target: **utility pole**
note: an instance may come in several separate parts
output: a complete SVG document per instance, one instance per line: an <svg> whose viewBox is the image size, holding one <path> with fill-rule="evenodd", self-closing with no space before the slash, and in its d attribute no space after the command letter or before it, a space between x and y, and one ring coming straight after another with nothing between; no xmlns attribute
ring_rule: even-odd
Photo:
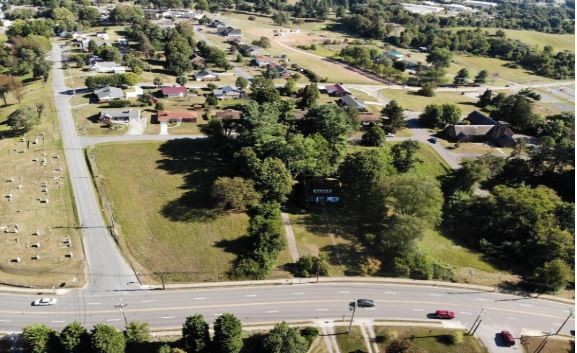
<svg viewBox="0 0 577 353"><path fill-rule="evenodd" d="M474 329L470 335L474 335L477 330L482 322L482 320L479 320L476 327Z"/></svg>
<svg viewBox="0 0 577 353"><path fill-rule="evenodd" d="M349 334L351 330L352 325L354 318L355 313L356 311L357 303L356 299L355 299L352 306L349 306L349 308L352 312L350 321L347 334L348 333Z"/></svg>
<svg viewBox="0 0 577 353"><path fill-rule="evenodd" d="M128 323L126 315L124 311L124 308L128 305L123 303L123 299L121 296L120 301L120 303L114 307L120 308L119 309L119 310L122 315L126 325L128 325Z"/></svg>
<svg viewBox="0 0 577 353"><path fill-rule="evenodd" d="M558 335L562 329L571 317L573 315L573 311L571 309L569 313L569 314L563 323L556 332L555 335Z"/></svg>
<svg viewBox="0 0 577 353"><path fill-rule="evenodd" d="M165 283L164 272L160 272L160 277L162 284L162 288L163 290L167 289L165 287Z"/></svg>
<svg viewBox="0 0 577 353"><path fill-rule="evenodd" d="M477 328L479 323L480 325L480 320L482 316L484 313L484 308L482 308L480 312L476 318L468 333L468 335L472 335L476 330L476 326Z"/></svg>

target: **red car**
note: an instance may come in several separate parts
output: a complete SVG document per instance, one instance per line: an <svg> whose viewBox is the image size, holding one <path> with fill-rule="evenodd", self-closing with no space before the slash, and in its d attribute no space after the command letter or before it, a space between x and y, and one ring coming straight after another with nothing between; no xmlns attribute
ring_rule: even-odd
<svg viewBox="0 0 577 353"><path fill-rule="evenodd" d="M514 346L515 344L515 340L512 334L508 331L501 331L500 334L504 342L507 346Z"/></svg>
<svg viewBox="0 0 577 353"><path fill-rule="evenodd" d="M437 310L435 313L436 317L440 319L451 319L455 318L455 313L450 311L444 310Z"/></svg>

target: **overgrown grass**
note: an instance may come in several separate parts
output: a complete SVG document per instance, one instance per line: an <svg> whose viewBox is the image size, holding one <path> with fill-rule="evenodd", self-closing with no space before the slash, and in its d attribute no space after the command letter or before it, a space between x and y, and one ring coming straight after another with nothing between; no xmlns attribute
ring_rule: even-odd
<svg viewBox="0 0 577 353"><path fill-rule="evenodd" d="M2 239L2 252L0 256L0 282L19 285L49 288L55 286L77 287L83 285L84 277L84 267L82 243L80 232L76 229L77 223L58 123L52 93L51 82L25 81L21 103L9 94L8 105L0 106L0 156L2 193L0 201L0 226L6 226L12 232L17 223L20 232L5 234ZM39 103L45 104L40 125L23 135L13 132L6 124L6 118L15 110L27 105L34 105ZM71 239L70 248L63 243L65 239ZM29 245L39 242L41 248L34 248ZM42 183L46 182L46 191L43 191ZM40 260L30 259L39 254ZM37 230L40 232L40 236L32 234ZM71 252L72 258L64 257ZM20 263L12 261L19 257Z"/></svg>
<svg viewBox="0 0 577 353"><path fill-rule="evenodd" d="M549 338L545 346L541 351L541 353L571 353L575 352L575 340L555 339ZM526 352L534 352L539 346L542 343L543 339L542 337L525 337L522 344Z"/></svg>
<svg viewBox="0 0 577 353"><path fill-rule="evenodd" d="M448 337L456 330L422 327L411 327L379 326L375 326L375 333L379 347L382 352L386 352L386 349L390 343L390 340L383 340L387 335L388 332L395 331L399 337L405 337L409 339L419 348L425 352L430 353L487 353L486 348L482 345L478 339L473 336L464 336L463 342L456 344L451 344Z"/></svg>
<svg viewBox="0 0 577 353"><path fill-rule="evenodd" d="M169 280L175 282L224 280L232 262L247 245L246 230L249 218L243 213L220 212L212 207L210 191L213 180L226 172L226 165L204 140L185 140L162 143L146 143L99 145L94 150L100 177L97 179L100 189L109 199L121 233L121 245L142 270L145 282L154 282L158 279L152 274L163 271ZM278 271L270 277L287 276L286 272ZM288 255L282 254L282 260L286 261Z"/></svg>

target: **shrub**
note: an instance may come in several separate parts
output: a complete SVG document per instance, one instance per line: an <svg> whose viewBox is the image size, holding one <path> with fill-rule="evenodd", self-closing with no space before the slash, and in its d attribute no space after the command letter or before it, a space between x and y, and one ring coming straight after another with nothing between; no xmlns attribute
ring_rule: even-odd
<svg viewBox="0 0 577 353"><path fill-rule="evenodd" d="M116 108L120 108L130 106L131 102L127 100L113 100L108 103L109 107Z"/></svg>
<svg viewBox="0 0 577 353"><path fill-rule="evenodd" d="M253 15L249 16L248 15L248 20L252 21L256 20L255 16L251 16Z"/></svg>
<svg viewBox="0 0 577 353"><path fill-rule="evenodd" d="M452 344L459 344L463 342L464 340L464 333L461 331L454 331L449 337L449 342Z"/></svg>
<svg viewBox="0 0 577 353"><path fill-rule="evenodd" d="M322 257L310 256L301 256L295 264L294 275L298 277L308 278L316 276L318 271L319 275L323 276L328 274L327 266L326 262Z"/></svg>
<svg viewBox="0 0 577 353"><path fill-rule="evenodd" d="M309 326L300 330L300 334L305 338L308 344L308 347L310 347L315 339L319 334L320 332L318 328Z"/></svg>
<svg viewBox="0 0 577 353"><path fill-rule="evenodd" d="M360 264L359 267L359 271L361 275L369 276L374 275L379 272L382 264L381 261L373 257L367 257L362 259Z"/></svg>
<svg viewBox="0 0 577 353"><path fill-rule="evenodd" d="M456 276L454 271L452 267L444 263L440 262L434 262L432 265L432 275L433 279L437 279L441 280L452 281L452 282L456 281Z"/></svg>

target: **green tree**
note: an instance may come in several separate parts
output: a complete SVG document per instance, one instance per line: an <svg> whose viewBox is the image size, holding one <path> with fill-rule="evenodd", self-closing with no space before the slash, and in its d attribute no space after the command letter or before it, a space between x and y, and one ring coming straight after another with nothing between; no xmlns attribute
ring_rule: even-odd
<svg viewBox="0 0 577 353"><path fill-rule="evenodd" d="M187 353L208 353L210 349L210 344L209 327L200 313L192 316L187 317L182 329L182 337L184 348Z"/></svg>
<svg viewBox="0 0 577 353"><path fill-rule="evenodd" d="M209 9L209 5L207 0L196 0L195 3L195 9L201 11L208 11Z"/></svg>
<svg viewBox="0 0 577 353"><path fill-rule="evenodd" d="M297 328L290 328L286 322L281 322L272 329L265 338L263 342L263 353L306 353L309 347L305 338L300 333Z"/></svg>
<svg viewBox="0 0 577 353"><path fill-rule="evenodd" d="M123 334L111 325L103 324L96 324L91 332L91 348L92 352L97 353L124 353L126 346L126 342Z"/></svg>
<svg viewBox="0 0 577 353"><path fill-rule="evenodd" d="M342 110L339 106L332 104L313 106L309 111L306 116L307 123L310 123L311 130L306 132L312 134L319 133L336 149L345 144L349 134L352 130L353 125L344 110Z"/></svg>
<svg viewBox="0 0 577 353"><path fill-rule="evenodd" d="M390 132L395 132L405 126L404 118L405 119L404 113L404 109L398 104L396 100L391 100L380 112L386 117L384 125L386 130Z"/></svg>
<svg viewBox="0 0 577 353"><path fill-rule="evenodd" d="M278 26L282 26L286 25L290 23L290 14L287 12L281 11L277 11L273 14L272 19L273 23Z"/></svg>
<svg viewBox="0 0 577 353"><path fill-rule="evenodd" d="M140 79L139 75L138 75L134 73L125 73L121 75L122 79L122 84L126 85L127 86L134 86L138 83Z"/></svg>
<svg viewBox="0 0 577 353"><path fill-rule="evenodd" d="M406 257L410 254L415 252L417 248L416 240L423 238L426 227L422 220L413 216L399 214L388 218L385 223L382 230L375 235L373 245L374 249L390 259L401 257Z"/></svg>
<svg viewBox="0 0 577 353"><path fill-rule="evenodd" d="M433 48L427 56L426 61L432 65L436 68L448 68L450 65L452 57L452 54L450 50L445 48Z"/></svg>
<svg viewBox="0 0 577 353"><path fill-rule="evenodd" d="M206 105L212 106L216 106L219 104L219 100L218 99L214 94L211 94L206 96L206 100L205 101Z"/></svg>
<svg viewBox="0 0 577 353"><path fill-rule="evenodd" d="M176 78L176 83L182 86L185 86L188 81L188 79L185 75L181 75Z"/></svg>
<svg viewBox="0 0 577 353"><path fill-rule="evenodd" d="M433 179L407 175L399 175L385 178L379 185L379 190L383 194L384 202L384 212L387 214L394 214L412 216L423 220L434 226L440 222L442 213L443 200L443 196L440 188L438 182Z"/></svg>
<svg viewBox="0 0 577 353"><path fill-rule="evenodd" d="M277 158L269 158L264 159L260 164L254 174L257 188L262 194L265 201L276 201L282 203L286 201L288 195L292 190L293 180L290 173L283 162Z"/></svg>
<svg viewBox="0 0 577 353"><path fill-rule="evenodd" d="M301 109L305 109L310 108L315 105L317 101L320 96L320 92L316 84L312 83L313 84L306 85L302 90L300 94L301 98L299 105Z"/></svg>
<svg viewBox="0 0 577 353"><path fill-rule="evenodd" d="M405 140L400 143L396 144L391 148L392 164L399 172L404 173L410 170L415 164L420 161L416 155L420 148L419 143L413 140Z"/></svg>
<svg viewBox="0 0 577 353"><path fill-rule="evenodd" d="M280 95L274 84L272 80L262 77L258 76L253 79L251 87L252 91L252 97L257 103L262 104L268 102L278 102L280 99Z"/></svg>
<svg viewBox="0 0 577 353"><path fill-rule="evenodd" d="M153 84L158 88L159 87L163 84L163 82L159 77L155 77L153 80Z"/></svg>
<svg viewBox="0 0 577 353"><path fill-rule="evenodd" d="M461 118L461 111L458 106L454 104L448 103L442 105L442 114L441 118L443 125L452 124L456 124L460 122Z"/></svg>
<svg viewBox="0 0 577 353"><path fill-rule="evenodd" d="M488 71L483 69L475 76L474 81L475 83L480 84L485 84L489 74Z"/></svg>
<svg viewBox="0 0 577 353"><path fill-rule="evenodd" d="M431 97L435 96L435 91L433 90L437 87L436 86L433 82L424 82L421 86L421 88L417 93L420 95L427 97Z"/></svg>
<svg viewBox="0 0 577 353"><path fill-rule="evenodd" d="M242 326L240 320L233 315L228 313L224 313L217 318L214 324L214 329L213 348L215 353L239 353L243 346L242 333Z"/></svg>
<svg viewBox="0 0 577 353"><path fill-rule="evenodd" d="M494 119L508 122L513 128L525 131L529 130L529 131L537 127L541 121L540 116L533 112L533 103L526 97L522 95L516 94L507 97L499 104L495 110L491 111L491 115Z"/></svg>
<svg viewBox="0 0 577 353"><path fill-rule="evenodd" d="M55 349L56 333L52 329L45 325L41 324L37 324L24 327L22 334L22 339L25 352L30 353L46 353L55 352L54 347Z"/></svg>
<svg viewBox="0 0 577 353"><path fill-rule="evenodd" d="M254 184L252 180L245 179L238 177L231 178L227 177L219 177L214 183L212 190L212 196L215 200L219 208L223 209L244 210L257 205L260 200L261 196L255 191Z"/></svg>
<svg viewBox="0 0 577 353"><path fill-rule="evenodd" d="M147 342L150 338L150 330L148 322L131 321L126 325L124 333L125 334L126 342L128 346L134 346L137 344Z"/></svg>
<svg viewBox="0 0 577 353"><path fill-rule="evenodd" d="M307 278L316 276L317 274L320 276L324 276L328 274L328 269L326 261L323 257L305 255L300 257L294 265L294 271L293 275L297 277Z"/></svg>
<svg viewBox="0 0 577 353"><path fill-rule="evenodd" d="M296 80L295 80L291 78L287 80L283 88L284 94L288 96L291 96L297 92Z"/></svg>
<svg viewBox="0 0 577 353"><path fill-rule="evenodd" d="M31 105L27 105L14 111L8 116L7 123L13 129L24 133L29 131L40 123L40 118L37 111L36 107Z"/></svg>
<svg viewBox="0 0 577 353"><path fill-rule="evenodd" d="M377 125L374 125L367 130L363 135L361 139L361 143L365 146L374 146L378 147L384 145L386 137L385 133L381 127Z"/></svg>
<svg viewBox="0 0 577 353"><path fill-rule="evenodd" d="M32 72L34 78L42 78L45 83L48 79L50 74L52 63L44 59L36 61L33 65Z"/></svg>
<svg viewBox="0 0 577 353"><path fill-rule="evenodd" d="M469 76L469 71L465 68L463 68L459 70L454 78L453 84L461 85L467 83Z"/></svg>
<svg viewBox="0 0 577 353"><path fill-rule="evenodd" d="M536 269L533 281L543 290L549 292L556 292L564 288L570 280L574 277L570 267L565 262L560 259L555 259L551 261L544 263L543 266Z"/></svg>
<svg viewBox="0 0 577 353"><path fill-rule="evenodd" d="M483 108L491 104L492 102L492 96L493 94L491 90L490 89L486 89L480 97L479 95L479 101L477 102L477 106Z"/></svg>
<svg viewBox="0 0 577 353"><path fill-rule="evenodd" d="M443 127L443 106L435 104L431 104L426 106L424 112L419 116L419 120L422 125L426 127L432 128Z"/></svg>
<svg viewBox="0 0 577 353"><path fill-rule="evenodd" d="M119 5L114 7L110 13L109 18L113 23L120 25L125 24L132 23L144 18L144 14L142 8L139 6L123 5Z"/></svg>
<svg viewBox="0 0 577 353"><path fill-rule="evenodd" d="M237 87L242 90L246 89L248 87L248 83L249 83L247 79L243 77L239 76L236 80L235 83L236 87Z"/></svg>
<svg viewBox="0 0 577 353"><path fill-rule="evenodd" d="M90 343L90 337L87 330L77 321L75 321L65 327L61 332L59 336L60 345L64 353L84 353L89 351Z"/></svg>

